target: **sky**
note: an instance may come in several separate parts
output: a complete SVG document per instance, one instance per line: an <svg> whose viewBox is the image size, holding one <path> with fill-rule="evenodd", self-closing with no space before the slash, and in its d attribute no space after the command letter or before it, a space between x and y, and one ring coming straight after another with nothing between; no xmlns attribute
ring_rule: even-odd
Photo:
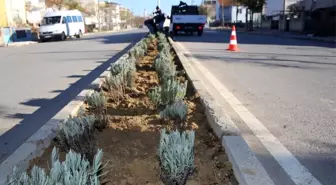
<svg viewBox="0 0 336 185"><path fill-rule="evenodd" d="M119 3L120 4L127 8L131 9L136 15L143 15L146 8L147 12L148 13L152 13L157 5L157 1L159 0L110 0L110 1ZM181 0L160 0L161 8L165 14L170 14L172 4L173 5L178 5L180 1ZM199 5L200 4L202 0L187 0L183 0L188 4L189 4L193 1L194 6L195 5Z"/></svg>

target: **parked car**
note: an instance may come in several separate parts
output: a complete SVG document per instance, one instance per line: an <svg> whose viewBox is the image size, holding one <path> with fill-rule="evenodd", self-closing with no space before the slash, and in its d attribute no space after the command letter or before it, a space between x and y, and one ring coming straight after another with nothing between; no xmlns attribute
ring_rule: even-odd
<svg viewBox="0 0 336 185"><path fill-rule="evenodd" d="M85 31L85 26L83 17L80 11L76 10L72 10L68 11L63 11L47 12L44 17L41 24L40 25L39 38L41 42L48 40L48 39L57 38L61 40L65 40L68 36L69 37L75 36L76 38L80 38L81 36Z"/></svg>

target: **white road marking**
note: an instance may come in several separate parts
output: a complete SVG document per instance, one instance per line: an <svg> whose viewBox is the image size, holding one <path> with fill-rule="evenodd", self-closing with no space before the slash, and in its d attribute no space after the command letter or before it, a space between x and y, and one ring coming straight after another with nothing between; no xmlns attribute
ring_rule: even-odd
<svg viewBox="0 0 336 185"><path fill-rule="evenodd" d="M281 166L292 179L296 185L322 185L294 156L265 126L229 91L226 87L195 58L192 55L182 44L175 42L184 54L188 54L188 57L195 63L198 68L220 93L226 100L235 111L242 119L245 123L252 131L254 134L261 142L264 146L278 162Z"/></svg>

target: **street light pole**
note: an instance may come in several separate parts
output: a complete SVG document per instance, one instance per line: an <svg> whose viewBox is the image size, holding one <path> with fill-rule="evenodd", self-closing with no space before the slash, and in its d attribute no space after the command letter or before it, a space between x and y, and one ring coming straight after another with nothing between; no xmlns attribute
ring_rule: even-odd
<svg viewBox="0 0 336 185"><path fill-rule="evenodd" d="M220 1L222 2L222 26L223 28L225 24L224 19L224 0Z"/></svg>
<svg viewBox="0 0 336 185"><path fill-rule="evenodd" d="M157 6L161 7L160 6L160 0L157 0Z"/></svg>

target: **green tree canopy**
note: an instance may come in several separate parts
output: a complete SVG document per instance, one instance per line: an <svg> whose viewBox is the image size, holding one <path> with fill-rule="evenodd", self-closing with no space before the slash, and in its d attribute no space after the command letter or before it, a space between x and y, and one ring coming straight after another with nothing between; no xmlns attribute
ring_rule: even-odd
<svg viewBox="0 0 336 185"><path fill-rule="evenodd" d="M200 5L199 8L199 12L201 15L205 15L208 16L209 12L209 11L208 7L204 5Z"/></svg>
<svg viewBox="0 0 336 185"><path fill-rule="evenodd" d="M266 0L238 0L239 3L245 6L250 10L253 12L261 12L263 8L263 7L266 3Z"/></svg>

